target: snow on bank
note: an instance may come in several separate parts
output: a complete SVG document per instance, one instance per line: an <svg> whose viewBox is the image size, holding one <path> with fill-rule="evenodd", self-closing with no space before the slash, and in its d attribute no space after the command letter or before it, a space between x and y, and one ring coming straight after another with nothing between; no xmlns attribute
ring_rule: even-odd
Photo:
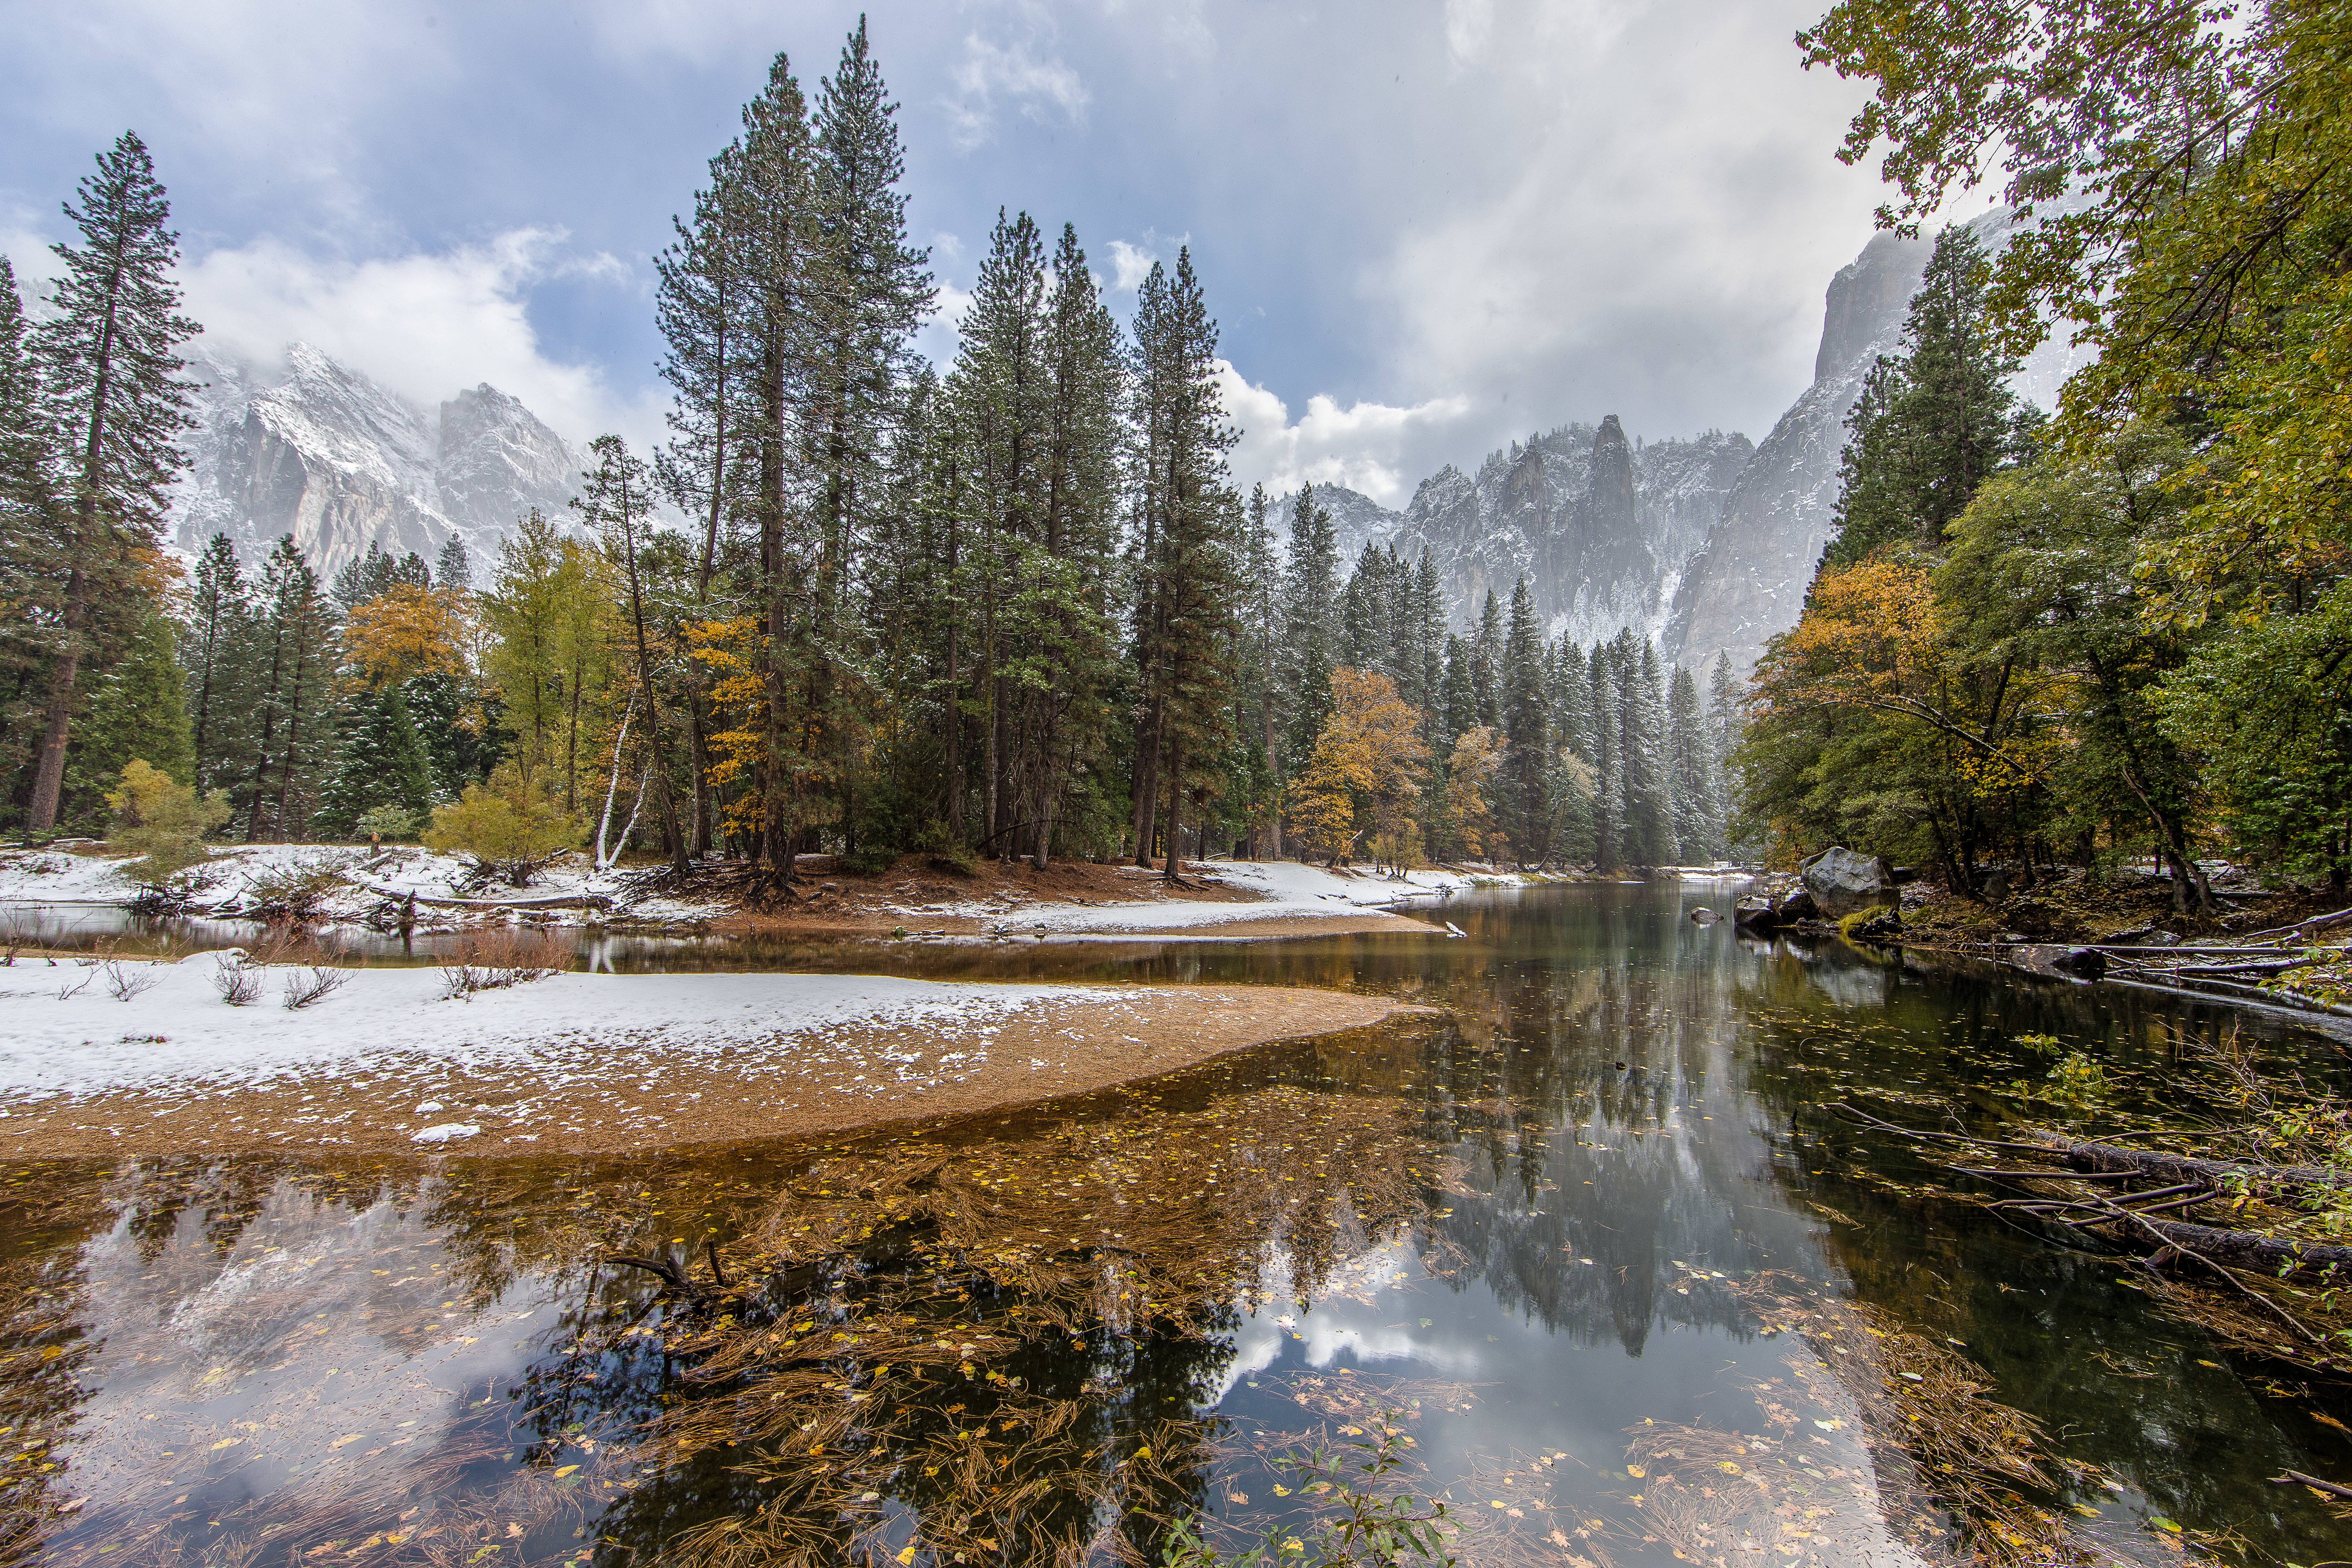
<svg viewBox="0 0 2352 1568"><path fill-rule="evenodd" d="M1194 931L1231 924L1291 919L1323 919L1391 911L1401 906L1437 902L1475 886L1514 885L1532 879L1507 873L1477 876L1442 870L1417 870L1402 877L1331 870L1295 862L1215 861L1192 878L1260 895L1257 900L1210 901L1176 894L1147 900L1087 904L1053 900L942 903L889 908L915 921L941 917L990 921L1001 931L1024 935L1110 936ZM1135 870L1137 891L1159 891L1158 874Z"/></svg>
<svg viewBox="0 0 2352 1568"><path fill-rule="evenodd" d="M638 896L614 874L595 872L585 856L567 857L544 869L525 890L495 887L475 896L467 893L470 860L415 847L389 847L373 858L364 849L311 845L258 844L219 847L198 874L198 889L186 909L194 917L233 918L251 905L258 882L289 872L334 871L345 881L327 893L320 908L325 920L355 922L385 904L386 895L478 901L486 908L503 898L520 901L601 899L609 901L613 913L635 920L698 921L732 912L719 905ZM128 904L140 890L120 872L128 858L52 849L0 851L0 903ZM469 910L425 906L418 910L420 922L428 926L457 923ZM558 912L573 921L581 915L577 908Z"/></svg>
<svg viewBox="0 0 2352 1568"><path fill-rule="evenodd" d="M205 952L173 964L121 964L118 971L154 984L126 1000L116 1000L101 966L20 963L0 973L0 1101L195 1082L253 1087L285 1074L340 1075L390 1058L438 1060L469 1068L525 1067L548 1089L559 1088L622 1043L646 1062L670 1066L734 1047L794 1037L815 1061L828 1031L921 1026L933 1044L954 1045L942 1062L984 1060L987 1042L1008 1019L1045 1004L1082 1004L1116 1012L1140 994L1119 988L934 982L879 976L785 974L562 974L459 1000L445 999L438 968L361 969L324 1000L299 1012L283 1005L281 987L292 968L261 969L262 989L251 1006L229 1007L215 986L217 954ZM872 1070L898 1080L909 1058L882 1052Z"/></svg>

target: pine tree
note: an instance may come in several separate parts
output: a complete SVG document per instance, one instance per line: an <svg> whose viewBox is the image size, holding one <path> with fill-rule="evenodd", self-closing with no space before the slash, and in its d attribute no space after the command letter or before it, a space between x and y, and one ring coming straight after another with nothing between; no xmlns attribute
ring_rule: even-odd
<svg viewBox="0 0 2352 1568"><path fill-rule="evenodd" d="M1152 606L1149 639L1140 645L1139 689L1146 696L1145 721L1139 726L1143 768L1137 822L1139 858L1149 852L1157 788L1167 789L1165 876L1181 880L1182 812L1197 770L1203 775L1229 741L1225 696L1233 679L1231 625L1242 528L1240 500L1225 483L1225 456L1237 436L1224 422L1216 363L1217 327L1210 316L1188 247L1182 247L1172 278L1153 268L1151 311L1139 308L1135 329L1135 376L1145 463L1139 499L1148 519L1139 598Z"/></svg>
<svg viewBox="0 0 2352 1568"><path fill-rule="evenodd" d="M471 592L471 567L467 552L461 538L454 533L441 545L433 570L433 576L444 590L463 594Z"/></svg>
<svg viewBox="0 0 2352 1568"><path fill-rule="evenodd" d="M1673 822L1678 864L1711 863L1723 854L1722 794L1712 737L1694 679L1686 668L1677 666L1671 684L1667 712L1667 745Z"/></svg>
<svg viewBox="0 0 2352 1568"><path fill-rule="evenodd" d="M1501 730L1500 674L1506 636L1503 611L1497 597L1490 589L1484 600L1478 630L1471 646L1471 675L1477 705L1478 722Z"/></svg>
<svg viewBox="0 0 2352 1568"><path fill-rule="evenodd" d="M1592 817L1593 861L1601 871L1614 870L1623 864L1627 839L1624 773L1621 743L1620 689L1615 649L1607 644L1595 644L1587 662L1593 753L1590 760L1594 774Z"/></svg>
<svg viewBox="0 0 2352 1568"><path fill-rule="evenodd" d="M66 578L40 750L27 816L27 831L45 834L56 821L80 663L90 651L93 618L108 613L110 602L135 598L131 556L159 540L168 489L183 459L177 440L193 424L175 347L201 327L178 313L177 237L168 228L169 204L142 141L127 131L79 185L79 203L63 208L83 242L53 247L63 268L50 297L54 313L34 334L47 423L58 432L67 475Z"/></svg>
<svg viewBox="0 0 2352 1568"><path fill-rule="evenodd" d="M1442 750L1449 753L1461 735L1478 725L1476 695L1469 647L1459 636L1449 635L1445 637L1441 702L1442 718L1439 734Z"/></svg>
<svg viewBox="0 0 2352 1568"><path fill-rule="evenodd" d="M822 384L823 305L828 282L814 188L816 154L803 94L783 54L772 61L764 92L745 106L740 154L729 163L724 226L738 249L746 325L730 345L741 353L730 394L740 393L745 477L740 510L754 537L756 567L748 598L761 620L756 664L763 690L756 724L757 849L780 881L792 879L814 764L807 745L821 739L803 719L801 698L815 658L812 619L818 566L799 501L813 479L807 455L821 434L824 410L813 402L812 390Z"/></svg>
<svg viewBox="0 0 2352 1568"><path fill-rule="evenodd" d="M1547 795L1551 754L1542 639L1531 591L1523 576L1515 586L1500 673L1498 700L1507 747L1504 764L1507 802L1507 830L1513 857L1524 867L1538 866L1549 857L1551 814Z"/></svg>
<svg viewBox="0 0 2352 1568"><path fill-rule="evenodd" d="M1847 422L1853 437L1842 458L1843 482L1836 511L1838 530L1823 558L1833 564L1852 564L1882 545L1905 542L1940 546L1945 533L1988 476L2026 457L2038 416L2023 409L2007 384L2019 364L1990 339L1984 289L1986 258L1982 244L1969 228L1953 225L1938 236L1919 290L1910 304L1898 356L1879 360Z"/></svg>
<svg viewBox="0 0 2352 1568"><path fill-rule="evenodd" d="M640 566L640 545L649 527L654 499L648 466L632 455L618 436L597 437L589 447L597 466L583 476L583 492L571 502L583 523L601 533L608 559L618 562L627 596L626 611L635 664L633 698L642 698L646 709L647 757L644 773L650 784L666 854L675 870L685 871L688 867L687 841L680 830L673 799L667 727L665 722L660 674L653 658Z"/></svg>
<svg viewBox="0 0 2352 1568"><path fill-rule="evenodd" d="M1104 743L1115 673L1114 591L1118 542L1118 503L1123 456L1119 330L1108 310L1073 226L1066 223L1051 267L1052 292L1046 302L1043 357L1046 384L1042 462L1044 492L1034 555L1016 621L1030 646L1010 668L1022 695L1014 736L1029 823L1029 854L1038 870L1048 867L1056 825L1096 784L1090 763Z"/></svg>
<svg viewBox="0 0 2352 1568"><path fill-rule="evenodd" d="M981 721L982 841L1005 858L1011 858L1016 793L1011 781L1013 683L1012 652L1024 634L1009 621L1014 607L1012 590L1025 580L1042 554L1039 524L1046 505L1046 431L1050 405L1045 360L1047 269L1043 237L1027 212L1009 217L1001 210L961 331L959 357L951 379L955 401L965 420L963 447L977 555L979 595L974 700Z"/></svg>
<svg viewBox="0 0 2352 1568"><path fill-rule="evenodd" d="M1719 653L1709 670L1707 720L1717 770L1726 769L1741 733L1740 689L1727 653Z"/></svg>
<svg viewBox="0 0 2352 1568"><path fill-rule="evenodd" d="M337 713L334 749L325 766L314 822L319 830L336 837L351 837L367 813L386 806L396 808L421 825L430 813L436 788L428 753L407 705L402 682L386 682L377 686L363 686L345 698Z"/></svg>
<svg viewBox="0 0 2352 1568"><path fill-rule="evenodd" d="M151 612L89 694L89 710L79 725L63 794L63 818L86 831L101 831L108 816L107 792L117 787L122 769L133 760L143 761L181 785L194 783L194 758L181 670L176 657L174 623L159 612Z"/></svg>
<svg viewBox="0 0 2352 1568"><path fill-rule="evenodd" d="M0 256L0 679L7 695L0 718L0 773L14 775L30 755L44 726L46 678L55 664L58 630L54 606L62 598L71 556L56 474L54 434L47 422L28 340L29 329L11 266Z"/></svg>
<svg viewBox="0 0 2352 1568"><path fill-rule="evenodd" d="M330 682L337 663L331 603L290 536L282 536L265 562L258 588L254 641L256 732L252 772L246 786L247 840L261 841L268 831L288 841L303 838L331 734Z"/></svg>
<svg viewBox="0 0 2352 1568"><path fill-rule="evenodd" d="M1339 590L1336 534L1328 510L1315 501L1312 485L1303 485L1293 500L1285 576L1283 682L1293 701L1283 761L1285 777L1297 777L1310 755L1331 708L1330 684L1339 632Z"/></svg>
<svg viewBox="0 0 2352 1568"><path fill-rule="evenodd" d="M1279 741L1286 707L1279 674L1283 656L1282 593L1271 519L1273 505L1263 486L1254 484L1247 509L1248 524L1244 574L1246 595L1246 631L1250 645L1246 663L1254 701L1255 723L1241 731L1251 739L1265 770L1269 787L1265 826L1268 836L1265 853L1276 860L1284 858L1281 802L1286 780Z"/></svg>
<svg viewBox="0 0 2352 1568"><path fill-rule="evenodd" d="M226 534L215 534L197 560L179 650L187 685L184 705L190 716L194 761L193 782L202 794L226 786L247 764L251 710L248 643L252 635L250 594L234 548Z"/></svg>

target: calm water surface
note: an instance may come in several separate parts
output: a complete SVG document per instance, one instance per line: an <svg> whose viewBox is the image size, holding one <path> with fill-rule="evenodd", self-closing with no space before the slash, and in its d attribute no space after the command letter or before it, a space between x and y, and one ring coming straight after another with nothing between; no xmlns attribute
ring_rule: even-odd
<svg viewBox="0 0 2352 1568"><path fill-rule="evenodd" d="M342 1162L269 1157L9 1164L0 1192L0 1563L618 1564L656 1563L1157 1561L1171 1516L1206 1508L1227 1543L1308 1520L1328 1495L1277 1456L1303 1445L1391 1440L1398 1483L1449 1502L1467 1561L1501 1563L1938 1562L1951 1547L1936 1477L1911 1469L1884 1346L1927 1342L2043 1426L2055 1483L2032 1499L2130 1559L2298 1562L2352 1558L2352 1533L2302 1489L2267 1484L2284 1468L2352 1479L2351 1400L2242 1363L2158 1310L2116 1260L2060 1249L1940 1195L1901 1145L1861 1138L1822 1108L1844 1096L1895 1120L1996 1119L2050 1059L2017 1037L2046 1034L2102 1058L2124 1106L2193 1108L2187 1044L2239 1020L2112 990L1928 971L1845 947L1758 943L1685 918L1727 888L1574 887L1457 900L1444 913L1468 933L1275 942L896 944L882 958L908 973L1331 984L1438 1003L1446 1016L1263 1054L1142 1089L914 1135L601 1160ZM604 939L589 956L604 968L877 968L876 950ZM658 1258L704 1289L697 1302L607 1256ZM2338 1058L2331 1042L2245 1019L2314 1067Z"/></svg>

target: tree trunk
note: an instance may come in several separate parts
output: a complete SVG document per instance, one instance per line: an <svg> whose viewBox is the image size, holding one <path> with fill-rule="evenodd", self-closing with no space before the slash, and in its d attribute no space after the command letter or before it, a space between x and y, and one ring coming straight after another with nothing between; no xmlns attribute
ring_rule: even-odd
<svg viewBox="0 0 2352 1568"><path fill-rule="evenodd" d="M1169 801L1166 853L1163 875L1164 882L1172 884L1181 880L1181 809L1183 798L1183 742L1180 738L1171 745L1167 778Z"/></svg>
<svg viewBox="0 0 2352 1568"><path fill-rule="evenodd" d="M88 585L79 561L70 569L63 623L61 651L53 677L27 821L27 836L47 833L53 829L59 805L72 702L79 658L79 635L88 613Z"/></svg>

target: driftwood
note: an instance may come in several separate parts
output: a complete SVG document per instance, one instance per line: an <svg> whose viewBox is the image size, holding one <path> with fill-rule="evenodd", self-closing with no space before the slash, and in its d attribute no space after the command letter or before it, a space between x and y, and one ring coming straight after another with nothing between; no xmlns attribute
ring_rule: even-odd
<svg viewBox="0 0 2352 1568"><path fill-rule="evenodd" d="M2052 1171L1987 1169L1955 1163L1954 1168L1967 1174L2011 1180L2169 1180L2172 1184L2145 1191L2100 1190L2086 1197L2036 1195L1986 1202L1990 1210L2027 1215L2153 1254L2152 1263L2192 1262L2303 1340L2316 1344L2320 1337L2279 1304L2250 1288L2238 1270L2277 1278L2301 1271L2352 1267L2352 1247L2305 1243L2252 1231L2229 1229L2162 1216L2247 1192L2264 1194L2352 1187L2352 1173L2330 1169L2218 1162L2060 1138L2028 1143L1903 1128L1837 1101L1830 1109L1845 1119L1899 1135L2008 1153L2025 1153L2066 1168Z"/></svg>
<svg viewBox="0 0 2352 1568"><path fill-rule="evenodd" d="M577 908L607 910L614 907L612 898L599 894L573 894L495 899L437 898L393 889L363 881L358 884L362 889L396 902L413 898L417 904L439 908L475 909L553 909Z"/></svg>

